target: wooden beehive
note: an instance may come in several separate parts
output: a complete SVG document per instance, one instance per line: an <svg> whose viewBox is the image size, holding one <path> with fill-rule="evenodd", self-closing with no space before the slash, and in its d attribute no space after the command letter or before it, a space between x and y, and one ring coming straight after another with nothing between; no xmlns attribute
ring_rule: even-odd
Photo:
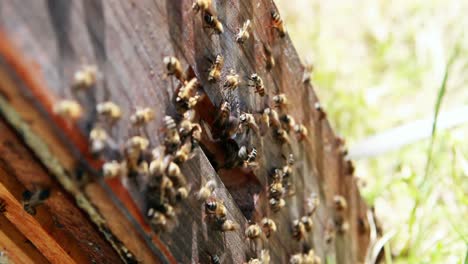
<svg viewBox="0 0 468 264"><path fill-rule="evenodd" d="M317 110L317 99L309 82L304 82L305 70L288 36L281 38L277 29L272 27L272 11L277 11L272 1L214 1L212 9L223 25L223 34L214 34L204 23L203 12L193 13L191 0L75 1L1 1L0 6L0 109L2 116L0 123L0 198L5 207L0 217L0 248L14 263L115 263L119 262L168 263L210 263L212 257L219 256L223 263L242 263L258 256L261 248L268 249L272 263L287 263L292 255L312 247L322 261L335 259L337 263L357 263L363 261L369 241L367 208L359 194L349 161L345 161L341 142L334 134L322 111ZM176 78L165 76L164 56L177 56L184 68L200 81L203 100L196 106L197 120L205 130L199 148L194 150L193 157L181 166L190 190L189 198L179 206L174 227L157 235L150 226L142 183L128 177L104 179L100 168L108 156L95 157L89 153L88 132L97 122L95 104L111 99L123 109L123 118L108 132L120 147L129 137L137 134L147 136L153 148L164 142L163 119L165 115L177 117L174 100L181 85ZM307 140L297 141L293 131L289 132L290 144L280 144L270 131L260 136L252 132L225 139L219 136L222 131L214 125L221 104L228 101L234 118L245 112L258 116L267 107L272 106L272 97L284 92L289 102L284 111L309 130ZM217 187L213 196L225 202L227 218L239 224L240 230L223 233L211 228L202 203L194 198L197 190L209 180L217 181ZM286 206L275 214L268 207L268 187L273 169L283 167L289 154L294 154L293 176L289 179L295 194L285 198ZM322 201L313 217L314 228L302 241L293 240L291 233L292 222L307 213L306 199L313 193ZM244 236L248 220L258 222L266 216L275 220L279 231L255 246ZM102 76L91 90L75 92L69 87L74 74L84 64L96 64ZM257 166L249 169L224 164L233 149L237 150L244 145L257 150ZM77 121L62 118L53 112L53 105L62 99L78 100L85 111L83 118ZM22 196L26 190L32 191L48 188L51 196L38 206L35 216L23 211ZM157 118L142 129L134 129L129 120L132 113L139 107L151 107ZM224 60L220 81L215 83L207 81L211 62L217 54L223 54ZM240 75L242 83L235 91L228 92L223 87L224 79L232 68ZM267 95L261 96L246 84L251 73L257 73L263 80ZM343 221L350 225L346 232L336 232L335 239L327 243L329 221L337 225ZM251 22L250 37L242 44L235 41L238 30L248 18ZM264 46L270 47L276 65L268 70ZM344 197L348 206L342 211L337 211L334 202L336 195Z"/></svg>

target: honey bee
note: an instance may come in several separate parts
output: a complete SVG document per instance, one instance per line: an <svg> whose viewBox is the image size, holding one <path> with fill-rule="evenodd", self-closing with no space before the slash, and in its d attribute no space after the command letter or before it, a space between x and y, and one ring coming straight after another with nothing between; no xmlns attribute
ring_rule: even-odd
<svg viewBox="0 0 468 264"><path fill-rule="evenodd" d="M143 152L147 149L149 145L149 141L145 138L140 136L134 136L127 141L125 151L125 159L126 157L125 164L129 172L130 176L134 176L141 173L145 175L148 171L148 165L146 161L140 159Z"/></svg>
<svg viewBox="0 0 468 264"><path fill-rule="evenodd" d="M303 254L299 253L297 254L295 254L290 257L290 259L289 263L292 264L304 264L303 259Z"/></svg>
<svg viewBox="0 0 468 264"><path fill-rule="evenodd" d="M199 201L206 201L212 194L216 187L216 183L214 180L210 180L204 185L203 185L197 193L196 196Z"/></svg>
<svg viewBox="0 0 468 264"><path fill-rule="evenodd" d="M122 167L120 163L114 160L115 161L105 162L102 167L103 176L106 178L110 178L117 177L121 175L122 175Z"/></svg>
<svg viewBox="0 0 468 264"><path fill-rule="evenodd" d="M168 166L169 161L162 156L158 156L158 157L153 159L150 163L149 168L149 172L151 176L156 177L162 176L165 172Z"/></svg>
<svg viewBox="0 0 468 264"><path fill-rule="evenodd" d="M174 75L177 79L183 83L185 81L185 77L180 61L176 58L172 56L166 56L165 58L164 56L163 62L166 68L167 73L165 74L168 76Z"/></svg>
<svg viewBox="0 0 468 264"><path fill-rule="evenodd" d="M286 105L288 104L288 100L285 94L283 93L282 93L274 96L272 100L273 100L274 107L279 108L277 109L283 110Z"/></svg>
<svg viewBox="0 0 468 264"><path fill-rule="evenodd" d="M218 81L221 75L221 71L224 64L224 58L222 55L218 54L216 57L216 58L209 70L208 81L213 83Z"/></svg>
<svg viewBox="0 0 468 264"><path fill-rule="evenodd" d="M347 203L346 199L342 196L338 195L335 195L333 200L334 204L335 210L340 212L346 210L347 208Z"/></svg>
<svg viewBox="0 0 468 264"><path fill-rule="evenodd" d="M308 131L306 127L302 124L296 124L294 127L294 131L299 142L307 138L308 134Z"/></svg>
<svg viewBox="0 0 468 264"><path fill-rule="evenodd" d="M293 166L295 162L293 154L290 154L287 160L287 164L282 168L282 177L287 178L291 176L293 172L293 170L292 166Z"/></svg>
<svg viewBox="0 0 468 264"><path fill-rule="evenodd" d="M155 115L154 111L150 108L140 108L142 109L137 109L135 113L132 116L131 114L130 120L133 126L139 127L147 124L153 120L154 120L155 116Z"/></svg>
<svg viewBox="0 0 468 264"><path fill-rule="evenodd" d="M345 159L345 171L346 175L353 175L353 174L355 170L354 164L353 164L352 160L350 160L347 156Z"/></svg>
<svg viewBox="0 0 468 264"><path fill-rule="evenodd" d="M280 15L276 11L272 11L271 14L272 19L273 23L273 28L274 28L278 31L279 35L281 38L285 37L286 33L287 32L282 19Z"/></svg>
<svg viewBox="0 0 468 264"><path fill-rule="evenodd" d="M236 223L230 220L226 220L222 223L221 227L221 231L225 232L230 231L235 231L239 229L239 225Z"/></svg>
<svg viewBox="0 0 468 264"><path fill-rule="evenodd" d="M93 65L85 65L79 70L75 72L73 79L72 88L76 90L83 90L88 89L95 85L97 81L98 74L98 70L97 66Z"/></svg>
<svg viewBox="0 0 468 264"><path fill-rule="evenodd" d="M319 120L323 120L326 116L326 114L321 105L319 102L316 102L314 105L314 107L318 114L318 118Z"/></svg>
<svg viewBox="0 0 468 264"><path fill-rule="evenodd" d="M311 78L311 74L314 68L312 63L307 63L303 65L304 67L303 80L302 78L303 83L310 83Z"/></svg>
<svg viewBox="0 0 468 264"><path fill-rule="evenodd" d="M178 98L180 98L180 100L184 100L188 102L188 100L196 95L196 92L199 85L197 78L193 77L189 82L185 83L186 84L182 86L178 93Z"/></svg>
<svg viewBox="0 0 468 264"><path fill-rule="evenodd" d="M182 139L188 138L188 137L192 136L195 131L200 131L201 133L202 129L201 127L198 123L194 123L188 119L185 118L180 122L179 127L179 134Z"/></svg>
<svg viewBox="0 0 468 264"><path fill-rule="evenodd" d="M205 11L208 10L211 5L212 1L213 0L195 0L195 1L192 6L192 10L193 10L195 14L199 12L201 9L201 11Z"/></svg>
<svg viewBox="0 0 468 264"><path fill-rule="evenodd" d="M261 222L264 234L268 239L271 235L271 234L277 231L277 227L275 223L272 219L264 217Z"/></svg>
<svg viewBox="0 0 468 264"><path fill-rule="evenodd" d="M281 126L281 122L278 114L277 111L274 110L270 108L266 108L264 111L263 116L264 114L264 120L268 119L269 123L269 126L271 126L274 128L280 128ZM267 116L268 118L265 117Z"/></svg>
<svg viewBox="0 0 468 264"><path fill-rule="evenodd" d="M290 142L287 131L281 128L279 128L274 130L274 137L280 142L278 143L285 144L289 144Z"/></svg>
<svg viewBox="0 0 468 264"><path fill-rule="evenodd" d="M239 125L239 123L238 119L233 116L231 116L231 107L229 103L225 101L221 104L214 122L214 126L218 129L220 129L220 137L223 138L229 138L236 133Z"/></svg>
<svg viewBox="0 0 468 264"><path fill-rule="evenodd" d="M283 125L283 129L287 132L288 132L295 127L296 123L293 117L287 114L281 116L280 121L281 121Z"/></svg>
<svg viewBox="0 0 468 264"><path fill-rule="evenodd" d="M205 23L208 28L212 29L215 34L220 34L224 32L222 23L219 20L216 16L207 11L203 14L203 19Z"/></svg>
<svg viewBox="0 0 468 264"><path fill-rule="evenodd" d="M283 185L281 179L276 179L270 184L269 188L269 192L268 193L270 198L279 199L282 197L285 192L284 186Z"/></svg>
<svg viewBox="0 0 468 264"><path fill-rule="evenodd" d="M50 190L48 189L39 189L33 192L32 192L28 190L24 191L22 195L22 199L23 209L28 213L31 215L35 215L36 213L36 207L41 204L44 203L45 200L50 197Z"/></svg>
<svg viewBox="0 0 468 264"><path fill-rule="evenodd" d="M310 249L307 254L303 254L303 263L306 264L318 264L321 262L317 263L315 258L319 256L316 256L314 250ZM319 260L320 262L320 259Z"/></svg>
<svg viewBox="0 0 468 264"><path fill-rule="evenodd" d="M53 112L59 115L64 118L75 120L80 119L83 113L83 111L81 105L77 102L73 100L61 100L55 104L53 108Z"/></svg>
<svg viewBox="0 0 468 264"><path fill-rule="evenodd" d="M273 212L277 212L282 209L285 205L286 203L284 199L282 198L279 199L271 198L269 200L270 209L271 208Z"/></svg>
<svg viewBox="0 0 468 264"><path fill-rule="evenodd" d="M122 113L120 107L116 104L110 101L109 101L97 104L96 109L97 113L108 120L112 123L119 120L122 116Z"/></svg>
<svg viewBox="0 0 468 264"><path fill-rule="evenodd" d="M90 132L90 133L89 137L91 146L90 148L92 153L96 155L102 152L106 146L109 137L107 133L104 129L99 127L94 127Z"/></svg>
<svg viewBox="0 0 468 264"><path fill-rule="evenodd" d="M320 201L318 196L316 193L312 193L308 199L307 200L307 204L309 208L308 209L307 214L308 216L312 216L316 211L319 205L320 205Z"/></svg>
<svg viewBox="0 0 468 264"><path fill-rule="evenodd" d="M303 239L304 239L306 231L305 228L304 224L299 220L297 220L297 219L293 221L292 230L292 234L293 238L299 241Z"/></svg>
<svg viewBox="0 0 468 264"><path fill-rule="evenodd" d="M309 232L312 231L313 225L313 221L311 217L309 216L305 216L301 217L300 221L301 221L305 229L305 231Z"/></svg>
<svg viewBox="0 0 468 264"><path fill-rule="evenodd" d="M265 94L265 89L263 81L260 76L259 76L255 73L253 73L249 78L249 82L248 86L250 87L254 87L256 92L257 93L261 96L263 97Z"/></svg>
<svg viewBox="0 0 468 264"><path fill-rule="evenodd" d="M160 233L162 231L166 231L167 229L167 219L165 215L163 213L156 211L152 208L148 210L148 215L150 218L150 222L151 226L156 233Z"/></svg>
<svg viewBox="0 0 468 264"><path fill-rule="evenodd" d="M337 225L337 231L342 234L347 232L349 229L349 222L345 220L341 220Z"/></svg>
<svg viewBox="0 0 468 264"><path fill-rule="evenodd" d="M267 250L262 250L260 254L260 258L258 258L250 259L248 263L246 264L269 264L270 262L270 258L269 251Z"/></svg>
<svg viewBox="0 0 468 264"><path fill-rule="evenodd" d="M174 119L170 116L165 116L163 121L166 131L164 141L165 146L167 151L172 152L176 150L180 144L181 142L179 134L177 129L177 125Z"/></svg>
<svg viewBox="0 0 468 264"><path fill-rule="evenodd" d="M186 187L179 187L178 189L177 187L176 193L176 197L177 201L185 200L188 197L189 191Z"/></svg>
<svg viewBox="0 0 468 264"><path fill-rule="evenodd" d="M246 127L253 130L256 135L257 133L257 136L259 132L259 128L256 122L255 118L252 114L248 113L244 113L239 116L239 122L240 120L239 126L239 130L243 132Z"/></svg>
<svg viewBox="0 0 468 264"><path fill-rule="evenodd" d="M174 162L179 165L184 163L186 161L191 158L190 155L190 154L192 150L192 142L190 141L186 141L176 152L174 155Z"/></svg>
<svg viewBox="0 0 468 264"><path fill-rule="evenodd" d="M239 151L238 153L238 157L242 160L243 160L243 166L246 167L253 167L257 165L255 161L257 156L257 151L254 147L250 152L248 152L246 147L244 146L242 146Z"/></svg>
<svg viewBox="0 0 468 264"><path fill-rule="evenodd" d="M245 231L245 234L247 238L251 240L255 240L261 237L262 231L259 225L253 222L251 222Z"/></svg>
<svg viewBox="0 0 468 264"><path fill-rule="evenodd" d="M236 35L236 41L241 44L242 44L248 39L250 35L248 31L250 28L250 21L249 19L245 21L242 27L242 29L241 27Z"/></svg>
<svg viewBox="0 0 468 264"><path fill-rule="evenodd" d="M271 48L270 48L267 44L263 43L263 48L265 56L266 64L266 70L269 71L275 66L275 60L273 56Z"/></svg>
<svg viewBox="0 0 468 264"><path fill-rule="evenodd" d="M240 79L238 73L237 75L233 69L231 69L229 74L226 76L226 80L224 84L224 87L231 90L235 90L239 85L240 83Z"/></svg>
<svg viewBox="0 0 468 264"><path fill-rule="evenodd" d="M182 186L186 185L186 179L184 175L182 173L179 166L175 163L174 162L170 162L167 168L167 175L171 180L174 184L176 186Z"/></svg>
<svg viewBox="0 0 468 264"><path fill-rule="evenodd" d="M205 202L205 212L208 216L212 218L213 217L219 222L223 222L226 220L227 210L223 202L219 200L213 198L211 199L207 199Z"/></svg>

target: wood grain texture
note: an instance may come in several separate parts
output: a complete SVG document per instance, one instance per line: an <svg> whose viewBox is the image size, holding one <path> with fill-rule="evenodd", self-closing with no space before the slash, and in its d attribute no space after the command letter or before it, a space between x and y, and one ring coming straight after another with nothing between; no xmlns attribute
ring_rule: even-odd
<svg viewBox="0 0 468 264"><path fill-rule="evenodd" d="M285 93L291 103L287 108L288 113L309 129L309 140L300 143L291 138L291 147L280 146L270 135L259 138L252 136L238 144L249 144L259 151L259 169L249 176L236 170L219 169L210 154L198 149L196 157L181 167L194 191L209 179L215 179L219 184L216 194L226 202L230 217L241 225L241 231L224 235L209 230L204 221L201 205L192 200L183 205L177 227L170 232L157 237L151 233L143 217L146 207L142 194L132 182L124 181L106 185L115 192L110 201L134 227L155 256L167 256L162 261L172 262L171 255L179 262L206 263L209 253L224 256L225 263L241 263L256 255L245 240L243 233L248 219L258 221L264 216L273 217L280 229L264 246L270 249L273 263L286 263L290 256L302 250L303 244L291 240L290 227L293 220L304 214L304 201L313 192L319 194L322 202L314 219L315 225L312 234L304 240L323 260L327 257L335 258L338 263L356 263L362 261L368 244L368 232L365 227L367 209L360 196L353 175L347 175L343 158L335 136L326 119L322 120L314 109L317 99L311 85L302 82L304 68L289 38L281 39L271 27L271 11L276 9L271 1L214 1L214 7L224 27L224 34L210 36L203 26L200 15L194 15L191 9L192 1L187 0L81 1L27 1L28 8L24 8L25 2L15 0L0 2L0 23L9 39L16 45L24 57L30 61L27 74L40 83L41 96L40 101L28 84L8 101L24 120L29 120L33 114L35 122L27 124L52 150L65 168L76 168L76 161L85 162L89 168L96 170L100 164L88 157L85 137L95 120L91 110L78 126L56 119L51 113L51 104L59 98L75 98L87 109L93 109L97 101L112 100L124 109L124 119L112 130L112 137L121 144L133 133L128 118L136 107L152 107L158 114L157 121L148 125L146 131L153 146L160 144L162 139L160 131L163 115L176 113L171 100L178 82L164 76L162 57L169 55L176 55L185 67L190 66L202 83L204 93L215 108L228 99L236 117L242 112L257 113L270 104L273 94ZM294 182L296 195L287 199L287 208L276 214L269 211L266 202L265 186L271 169L284 165L284 156L293 153L296 159ZM243 85L227 97L219 85L207 82L208 58L212 58L221 53L225 59L222 77L233 67L240 75L244 82L251 73L257 72L264 80L267 91L266 97L260 97ZM69 86L73 74L84 62L97 64L104 75L97 89L87 94L73 94ZM345 213L351 229L346 233L340 234L330 246L324 242L325 224L334 218L333 197L339 194L346 198L349 206ZM235 33L247 18L252 22L252 36L242 46L235 42ZM102 186L98 184L84 187L85 192L103 215L112 216L105 212L109 202L102 203L104 197L92 196L92 186ZM265 68L263 42L271 46L277 65L269 73ZM215 112L208 108L204 116L205 123L214 118ZM113 232L129 249L133 243L130 238L123 242L124 235ZM165 243L171 254L165 253L159 242ZM254 197L258 195L260 199L255 208ZM97 176L90 173L90 178L95 181Z"/></svg>

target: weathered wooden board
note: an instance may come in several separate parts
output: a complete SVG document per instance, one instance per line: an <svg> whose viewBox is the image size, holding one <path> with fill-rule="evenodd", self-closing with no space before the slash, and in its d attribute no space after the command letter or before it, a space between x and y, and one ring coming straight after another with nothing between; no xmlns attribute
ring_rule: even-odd
<svg viewBox="0 0 468 264"><path fill-rule="evenodd" d="M118 252L122 244L140 261L151 262L151 256L160 258L162 262L206 262L209 254L224 255L225 263L240 263L255 255L245 241L243 233L247 219L257 221L267 215L277 222L280 231L264 244L270 251L273 263L286 263L290 255L301 251L303 244L291 240L290 228L291 222L304 214L306 198L313 192L318 193L322 202L314 219L315 225L312 235L304 240L322 258L335 258L338 263L356 263L363 260L368 241L366 207L359 195L353 176L347 173L340 146L327 121L314 108L317 99L311 86L302 82L304 69L288 37L281 39L271 25L271 11L276 9L271 1L214 1L214 7L224 27L224 34L210 35L203 25L200 15L194 15L191 9L192 1L153 1L147 0L113 1L24 1L14 0L0 2L0 24L5 34L1 42L12 41L18 50L13 55L9 49L1 49L2 62L8 75L15 75L16 91L1 87L6 107L16 113L24 126L47 145L51 153L67 171L67 180L60 181L74 197L84 195L105 222L109 231L106 237ZM241 231L224 235L207 231L200 204L191 199L182 206L178 226L173 230L158 237L152 234L144 218L145 206L139 189L128 181L106 183L95 174L100 164L88 156L85 136L96 119L92 110L97 101L111 100L119 104L124 111L124 119L112 130L112 137L121 144L133 133L128 118L136 107L151 107L158 113L157 120L146 127L152 146L160 145L162 138L162 116L175 113L171 100L178 81L164 77L162 58L168 55L176 55L185 67L190 66L200 80L211 104L218 107L224 99L229 101L235 115L245 112L256 113L270 105L273 94L286 93L290 102L287 111L296 121L305 124L309 131L309 139L300 143L291 138L291 147L282 147L270 136L258 138L253 135L241 144L250 144L259 150L259 166L252 174L218 168L209 153L197 149L197 156L182 167L194 194L201 184L212 178L220 183L215 194L225 200L230 216L241 225ZM287 199L287 207L277 214L271 213L265 205L265 186L270 169L284 165L284 157L292 152L296 158L294 182L296 195ZM250 74L256 72L263 78L267 92L266 97L261 97L243 84L227 98L220 85L207 83L208 59L213 59L217 53L225 57L223 78L232 67L240 74L244 82ZM72 75L84 63L96 63L102 72L102 78L96 90L86 94L73 94L69 86ZM334 218L333 197L338 194L346 197L349 206L344 214L351 227L347 233L339 235L331 246L324 242L326 222ZM50 105L59 98L76 98L89 112L85 119L76 126L52 116ZM252 36L242 46L235 42L236 31L247 18L252 22ZM277 64L270 72L266 71L263 43L270 45ZM77 181L76 165L84 166L91 183ZM215 112L207 107L203 120L214 119ZM56 174L33 146L29 145L36 153L52 174ZM257 194L260 198L255 208L254 200ZM14 63L30 64L22 68Z"/></svg>

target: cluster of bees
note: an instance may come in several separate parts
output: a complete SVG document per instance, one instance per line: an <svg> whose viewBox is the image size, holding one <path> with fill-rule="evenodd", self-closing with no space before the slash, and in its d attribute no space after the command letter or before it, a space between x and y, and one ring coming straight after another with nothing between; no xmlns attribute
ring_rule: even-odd
<svg viewBox="0 0 468 264"><path fill-rule="evenodd" d="M180 62L176 57L168 56L163 59L166 75L173 77L180 82L174 93L173 101L177 114L173 116L163 116L164 135L162 144L150 149L150 142L141 131L148 124L156 119L156 113L150 108L138 108L130 117L130 122L140 133L131 137L120 147L110 136L110 130L115 123L122 118L122 111L118 105L110 101L102 102L96 105L96 111L99 117L89 134L90 151L94 154L103 157L103 153L110 149L118 153L102 165L102 173L104 177L125 177L137 179L145 179L144 191L147 204L147 216L155 233L165 231L177 220L176 215L182 201L188 197L190 192L185 175L181 172L181 166L193 156L194 149L198 146L202 136L202 127L195 120L196 112L194 108L202 98L200 81L183 70ZM237 118L232 114L230 103L225 101L220 104L213 126L220 128L219 138L230 138L252 131L258 136L263 136L269 132L282 145L290 145L290 133L299 141L307 140L308 132L304 125L296 122L294 118L287 113L288 100L286 94L280 93L272 97L271 107L267 107L259 113L241 113ZM215 180L209 180L194 195L203 205L205 217L210 226L221 232L240 230L239 224L227 218L227 210L222 199L215 197L214 192L217 187ZM274 212L280 211L286 204L285 198L295 193L290 180L293 174L295 161L291 153L285 160L284 165L272 170L267 189L269 208ZM291 237L301 242L313 228L313 217L319 205L319 198L313 194L309 200L309 207L305 215L291 222ZM196 14L200 13L204 24L215 34L222 34L224 29L216 14L211 7L211 0L196 0L191 8ZM255 242L260 239L269 238L278 230L274 219L264 217L258 224L250 220L244 234L248 240ZM93 66L85 66L75 74L72 86L73 91L87 90L95 85L99 76L97 68ZM72 120L78 120L84 113L79 103L73 100L62 100L54 106L55 113ZM237 154L237 165L255 170L257 163L257 149L253 147L241 146ZM207 79L209 83L220 83L225 59L219 53L209 67ZM346 231L347 225L343 213L346 208L346 200L340 196L334 199L337 223L340 231ZM260 96L266 96L266 90L262 78L256 73L251 73L247 81L247 86ZM234 91L241 85L241 77L231 68L221 85L225 90ZM309 252L296 254L290 258L290 263L320 263L320 259L311 249ZM244 44L250 36L251 20L246 20L236 34L235 39L237 43ZM286 30L278 13L272 11L271 16L273 28L278 32L280 37L285 37ZM261 250L257 258L249 259L248 264L270 263L268 250ZM263 47L266 58L266 69L271 71L275 63L270 47L264 43ZM327 116L318 102L315 106L320 120ZM311 76L305 75L303 81L308 82Z"/></svg>

